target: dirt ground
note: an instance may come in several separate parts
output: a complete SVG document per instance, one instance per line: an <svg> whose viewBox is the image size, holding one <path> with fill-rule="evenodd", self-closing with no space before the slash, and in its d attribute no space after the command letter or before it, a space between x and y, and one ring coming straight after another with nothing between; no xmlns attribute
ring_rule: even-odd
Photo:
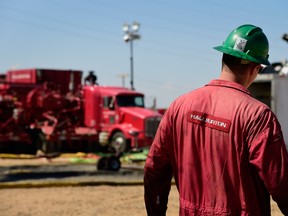
<svg viewBox="0 0 288 216"><path fill-rule="evenodd" d="M45 188L10 189L0 189L0 208L1 216L74 216L122 216L126 215L141 216L146 216L144 201L143 200L143 186L88 186L86 187L67 187ZM174 185L170 193L167 216L174 216L178 215L178 194ZM282 215L279 210L276 204L272 201L272 216L278 216Z"/></svg>
<svg viewBox="0 0 288 216"><path fill-rule="evenodd" d="M0 189L0 216L77 216L126 216L124 215L142 216L146 215L144 200L144 190L143 186L93 186L71 187L55 187ZM175 186L172 186L169 197L167 216L177 216L179 207L178 198L178 193ZM51 163L46 160L2 160L0 161L1 166L23 165L44 164ZM280 216L282 215L276 204L272 200L271 207L272 216Z"/></svg>

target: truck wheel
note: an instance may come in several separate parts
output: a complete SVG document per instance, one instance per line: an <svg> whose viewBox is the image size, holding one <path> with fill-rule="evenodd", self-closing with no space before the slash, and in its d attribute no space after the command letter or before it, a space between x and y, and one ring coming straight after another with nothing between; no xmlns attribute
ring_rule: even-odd
<svg viewBox="0 0 288 216"><path fill-rule="evenodd" d="M127 142L126 138L122 132L116 132L113 136L111 141L110 143L110 147L112 147L113 151L114 149L116 153L124 152L127 151Z"/></svg>
<svg viewBox="0 0 288 216"><path fill-rule="evenodd" d="M121 161L120 163L119 157L114 156L110 156L108 159L108 162L109 170L113 171L117 171L119 170L121 166Z"/></svg>
<svg viewBox="0 0 288 216"><path fill-rule="evenodd" d="M101 157L98 161L96 165L97 166L97 170L108 170L109 166L109 162L107 157Z"/></svg>

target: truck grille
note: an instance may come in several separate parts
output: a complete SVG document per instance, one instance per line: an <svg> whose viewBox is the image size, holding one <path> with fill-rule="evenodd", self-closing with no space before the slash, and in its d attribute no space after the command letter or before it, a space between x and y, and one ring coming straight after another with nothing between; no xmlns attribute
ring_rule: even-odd
<svg viewBox="0 0 288 216"><path fill-rule="evenodd" d="M161 120L161 117L150 117L145 120L145 137L154 138L155 135L158 128L159 124Z"/></svg>

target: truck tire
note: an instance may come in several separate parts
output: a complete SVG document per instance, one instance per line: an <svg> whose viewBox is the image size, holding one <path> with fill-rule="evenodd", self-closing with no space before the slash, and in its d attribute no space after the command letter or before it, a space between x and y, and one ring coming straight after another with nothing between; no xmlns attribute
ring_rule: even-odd
<svg viewBox="0 0 288 216"><path fill-rule="evenodd" d="M96 165L97 169L97 170L101 171L119 171L119 170L121 167L121 163L119 157L115 156L102 156L98 161Z"/></svg>
<svg viewBox="0 0 288 216"><path fill-rule="evenodd" d="M97 166L97 170L108 170L109 166L109 164L108 157L101 157L98 161L96 165Z"/></svg>
<svg viewBox="0 0 288 216"><path fill-rule="evenodd" d="M127 142L126 138L122 132L116 132L112 137L110 144L110 147L117 153L119 153L126 152L128 148L127 143Z"/></svg>
<svg viewBox="0 0 288 216"><path fill-rule="evenodd" d="M108 162L109 170L112 171L119 171L119 170L121 167L121 163L119 157L115 156L111 156L108 158Z"/></svg>

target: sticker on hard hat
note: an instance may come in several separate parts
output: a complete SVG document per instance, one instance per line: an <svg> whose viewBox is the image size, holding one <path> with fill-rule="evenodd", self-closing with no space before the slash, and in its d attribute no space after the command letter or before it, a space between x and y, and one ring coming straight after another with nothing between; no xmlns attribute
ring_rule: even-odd
<svg viewBox="0 0 288 216"><path fill-rule="evenodd" d="M215 129L226 132L228 133L230 128L231 122L232 121L222 118L218 117L208 114L195 111L190 111L189 113L188 111L187 118L188 122L194 123L207 127Z"/></svg>
<svg viewBox="0 0 288 216"><path fill-rule="evenodd" d="M243 52L245 48L247 41L246 39L238 37L235 42L233 49L236 50Z"/></svg>

